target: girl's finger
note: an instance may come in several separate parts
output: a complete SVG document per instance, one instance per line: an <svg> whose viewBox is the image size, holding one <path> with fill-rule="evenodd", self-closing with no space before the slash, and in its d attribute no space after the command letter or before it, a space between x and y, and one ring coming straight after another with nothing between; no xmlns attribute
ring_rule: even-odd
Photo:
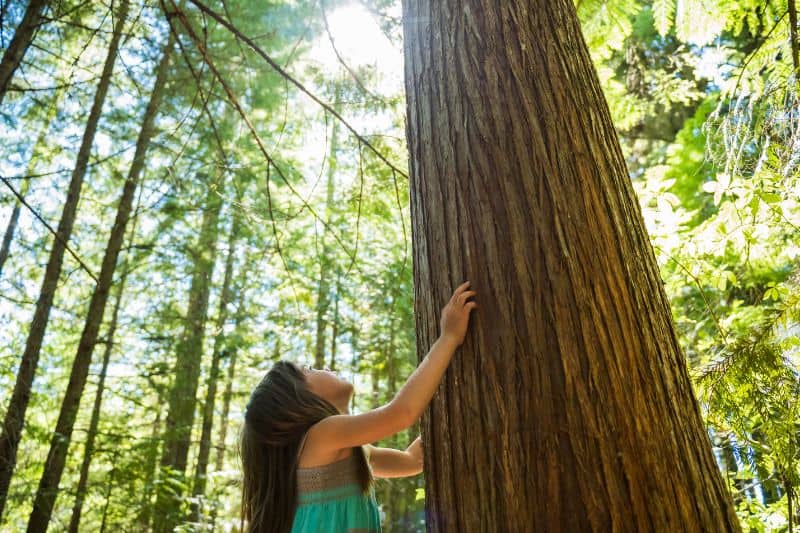
<svg viewBox="0 0 800 533"><path fill-rule="evenodd" d="M473 301L471 301L466 304L464 308L465 309L468 311L478 307L477 303Z"/></svg>
<svg viewBox="0 0 800 533"><path fill-rule="evenodd" d="M461 293L458 297L458 299L459 303L464 304L465 302L468 298L477 294L476 291L468 291Z"/></svg>
<svg viewBox="0 0 800 533"><path fill-rule="evenodd" d="M453 293L449 301L450 303L455 302L459 294L462 292L469 286L470 282L466 281L456 288Z"/></svg>

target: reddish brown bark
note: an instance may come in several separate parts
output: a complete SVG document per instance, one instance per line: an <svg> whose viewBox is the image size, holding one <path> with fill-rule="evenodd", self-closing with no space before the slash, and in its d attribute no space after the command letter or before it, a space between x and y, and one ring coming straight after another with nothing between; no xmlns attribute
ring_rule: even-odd
<svg viewBox="0 0 800 533"><path fill-rule="evenodd" d="M480 301L465 343L454 359L423 421L428 530L449 532L480 531L740 531L737 518L715 462L693 393L656 263L604 97L571 1L403 0L418 350L423 355L438 335L439 312L456 285L470 279Z"/></svg>

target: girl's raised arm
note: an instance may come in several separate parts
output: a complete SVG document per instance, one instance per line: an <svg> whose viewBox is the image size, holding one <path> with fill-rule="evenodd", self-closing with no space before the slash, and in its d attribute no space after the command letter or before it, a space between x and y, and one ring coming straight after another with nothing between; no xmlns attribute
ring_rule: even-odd
<svg viewBox="0 0 800 533"><path fill-rule="evenodd" d="M464 340L471 310L478 305L473 301L467 301L476 292L467 290L470 282L465 282L456 289L441 313L441 333L430 349L428 353L403 386L388 404L364 413L355 415L336 415L327 417L313 426L308 433L308 444L320 450L333 450L367 444L392 435L412 425L420 416L432 398L456 349Z"/></svg>

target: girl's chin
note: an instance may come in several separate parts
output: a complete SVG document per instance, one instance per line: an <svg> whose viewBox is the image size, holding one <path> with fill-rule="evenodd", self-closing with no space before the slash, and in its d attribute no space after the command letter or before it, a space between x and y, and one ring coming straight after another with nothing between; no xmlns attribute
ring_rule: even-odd
<svg viewBox="0 0 800 533"><path fill-rule="evenodd" d="M346 381L342 380L343 388L346 391L348 399L353 396L354 390L354 385L348 381Z"/></svg>

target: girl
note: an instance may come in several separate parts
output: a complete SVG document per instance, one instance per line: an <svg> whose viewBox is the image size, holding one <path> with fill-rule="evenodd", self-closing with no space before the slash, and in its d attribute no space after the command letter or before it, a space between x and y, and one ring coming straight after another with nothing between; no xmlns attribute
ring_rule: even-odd
<svg viewBox="0 0 800 533"><path fill-rule="evenodd" d="M421 443L419 438L405 451L374 447L368 444L392 435L414 424L430 401L456 349L464 340L471 310L478 305L468 299L476 294L468 290L469 282L465 282L456 289L441 314L441 333L427 355L393 399L385 405L361 414L349 415L348 405L353 392L353 385L327 370L302 369L287 361L278 361L253 391L246 408L240 443L243 473L242 523L247 522L247 531L254 533L331 533L380 532L380 521L371 477L398 477L418 474L422 469Z"/></svg>

